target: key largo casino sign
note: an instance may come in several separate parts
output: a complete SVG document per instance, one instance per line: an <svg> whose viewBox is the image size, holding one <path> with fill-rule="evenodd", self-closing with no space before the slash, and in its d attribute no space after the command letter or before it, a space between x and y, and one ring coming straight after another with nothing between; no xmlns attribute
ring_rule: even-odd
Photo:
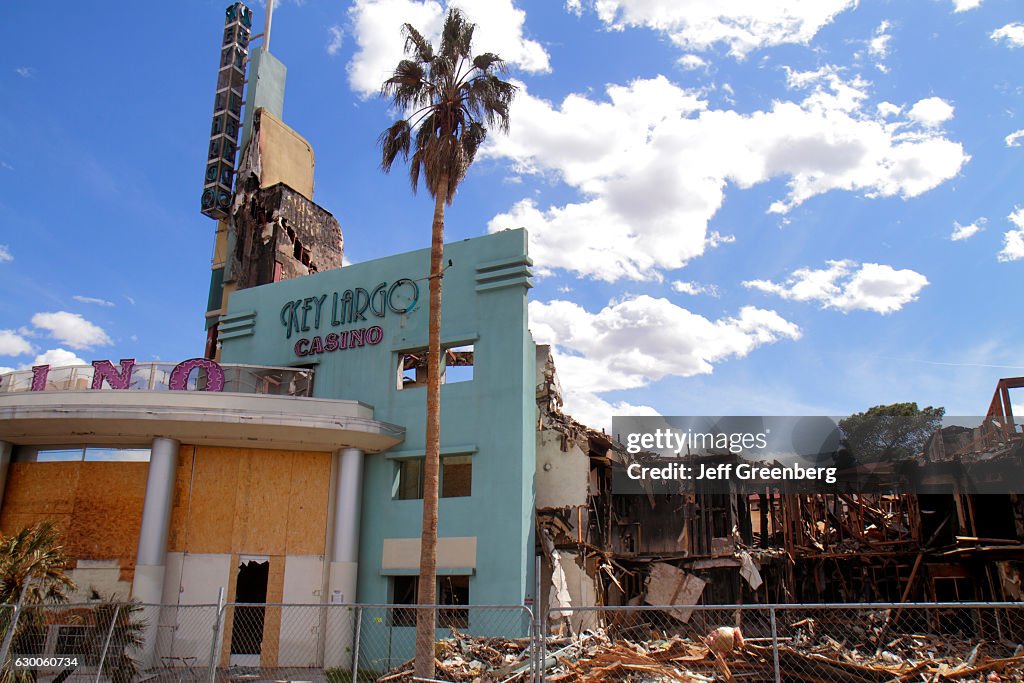
<svg viewBox="0 0 1024 683"><path fill-rule="evenodd" d="M341 292L334 292L287 301L281 308L280 319L285 331L285 338L290 340L294 334L299 336L293 347L296 356L303 357L379 344L383 338L383 328L378 324L359 324L374 322L373 318L382 319L389 313L401 315L414 310L419 298L419 287L413 279L401 278L392 283L382 282L371 290L359 287ZM320 331L329 327L349 328L310 336L303 333Z"/></svg>

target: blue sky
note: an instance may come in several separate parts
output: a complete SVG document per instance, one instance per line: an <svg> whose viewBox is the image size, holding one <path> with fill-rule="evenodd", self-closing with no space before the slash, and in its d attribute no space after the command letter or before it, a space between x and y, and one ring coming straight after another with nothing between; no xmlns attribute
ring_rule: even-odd
<svg viewBox="0 0 1024 683"><path fill-rule="evenodd" d="M509 136L492 135L448 213L447 235L452 241L510 227L528 227L537 274L531 296L531 327L538 341L554 343L570 411L600 426L614 413L709 414L842 414L897 400L945 406L949 415L983 413L999 377L1024 375L1020 298L1024 273L1024 89L1024 8L1012 0L734 0L726 4L703 0L463 0L458 3L478 26L476 48L501 53L520 87ZM0 21L0 367L106 358L181 360L203 352L203 320L215 224L198 212L223 10L227 3L195 0L143 8L139 3L4 3ZM400 22L436 32L446 4L411 0L282 1L275 10L271 49L289 67L284 119L313 144L317 157L315 200L340 219L348 259L356 262L428 245L431 202L427 194L411 195L404 172L380 173L376 137L393 116L375 90L401 53ZM264 8L253 4L259 32Z"/></svg>

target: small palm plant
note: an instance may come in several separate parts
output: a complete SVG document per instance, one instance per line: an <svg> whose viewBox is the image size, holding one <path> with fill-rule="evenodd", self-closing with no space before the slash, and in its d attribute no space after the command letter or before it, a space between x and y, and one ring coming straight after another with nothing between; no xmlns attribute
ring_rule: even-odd
<svg viewBox="0 0 1024 683"><path fill-rule="evenodd" d="M45 520L26 527L11 535L0 537L0 604L11 605L20 604L22 608L11 641L10 652L36 652L45 638L46 626L45 612L33 606L67 603L69 592L75 590L75 584L65 572L68 562L62 543L61 534L52 520ZM0 680L4 683L16 680L34 680L34 672L13 672L8 661L3 663L3 671ZM7 637L14 615L14 609L6 608L0 615L0 638Z"/></svg>
<svg viewBox="0 0 1024 683"><path fill-rule="evenodd" d="M52 520L45 520L24 528L10 536L0 537L0 604L17 604L25 587L24 605L67 602L67 592L75 590L75 584L65 573L68 561L64 551L61 535Z"/></svg>

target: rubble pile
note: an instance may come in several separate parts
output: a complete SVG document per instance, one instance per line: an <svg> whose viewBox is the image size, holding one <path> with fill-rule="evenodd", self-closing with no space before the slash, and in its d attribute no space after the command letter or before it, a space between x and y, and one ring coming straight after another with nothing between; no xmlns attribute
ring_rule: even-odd
<svg viewBox="0 0 1024 683"><path fill-rule="evenodd" d="M460 683L470 683L474 681L490 681L513 680L529 677L531 640L527 638L473 637L462 635L452 628L452 637L435 642L435 679ZM413 680L413 663L411 660L377 679L377 683L405 683Z"/></svg>
<svg viewBox="0 0 1024 683"><path fill-rule="evenodd" d="M966 641L928 634L895 634L884 644L864 643L857 646L809 630L778 640L778 662L782 680L806 683L940 683L951 680L960 683L1024 683L1024 646L1007 642ZM640 683L712 683L716 681L775 683L774 653L769 638L729 638L728 647L723 646L723 632L733 630L721 627L702 639L677 636L641 642L610 638L605 630L588 631L571 638L549 639L543 664L545 680L551 683L599 683L625 681ZM458 683L509 683L530 679L531 662L530 639L481 638L457 634L436 644L436 679ZM412 661L377 679L377 683L405 683L413 681Z"/></svg>

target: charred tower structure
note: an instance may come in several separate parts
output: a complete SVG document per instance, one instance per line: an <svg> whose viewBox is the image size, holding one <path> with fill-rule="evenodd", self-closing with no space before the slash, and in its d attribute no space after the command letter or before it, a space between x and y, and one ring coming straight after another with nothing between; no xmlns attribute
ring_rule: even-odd
<svg viewBox="0 0 1024 683"><path fill-rule="evenodd" d="M202 214L218 220L206 317L207 337L204 356L219 359L219 342L233 332L219 323L233 291L341 267L343 255L343 239L340 226L334 216L313 201L315 156L311 144L282 121L287 67L269 52L274 0L268 0L264 32L252 36L252 11L242 3L235 3L226 8L209 149L201 205ZM261 38L261 44L250 53L250 42Z"/></svg>

